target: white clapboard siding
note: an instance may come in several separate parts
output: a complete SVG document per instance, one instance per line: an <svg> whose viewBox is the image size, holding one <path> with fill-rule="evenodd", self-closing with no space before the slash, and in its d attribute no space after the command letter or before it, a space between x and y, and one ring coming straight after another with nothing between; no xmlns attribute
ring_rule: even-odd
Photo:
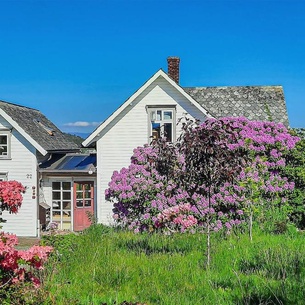
<svg viewBox="0 0 305 305"><path fill-rule="evenodd" d="M38 193L37 184L37 172L36 149L16 131L13 128L11 139L11 159L0 159L0 172L8 172L8 180L15 180L22 183L27 188L26 192L23 196L22 206L17 214L10 214L4 210L2 217L8 221L3 224L2 230L4 231L13 233L19 236L37 236L37 191ZM0 128L1 125L11 129L11 127L0 117Z"/></svg>
<svg viewBox="0 0 305 305"><path fill-rule="evenodd" d="M97 187L98 191L97 198L98 205L97 214L98 221L107 224L111 223L112 219L112 204L105 200L105 191L111 178L113 171L129 166L134 147L142 146L148 142L149 137L148 132L148 116L146 106L167 105L176 105L176 119L181 118L187 112L191 117L203 120L205 119L204 115L179 92L162 77L159 77L126 108L101 132L100 137L97 142ZM177 138L179 135L179 127L176 128Z"/></svg>

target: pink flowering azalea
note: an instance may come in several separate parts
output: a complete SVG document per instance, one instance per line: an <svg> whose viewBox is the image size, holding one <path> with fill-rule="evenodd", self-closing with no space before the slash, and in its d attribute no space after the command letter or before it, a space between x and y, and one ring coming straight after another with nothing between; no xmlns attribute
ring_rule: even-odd
<svg viewBox="0 0 305 305"><path fill-rule="evenodd" d="M0 181L0 211L6 210L10 212L11 213L17 213L21 205L23 199L22 195L25 191L25 187L20 183L16 181Z"/></svg>
<svg viewBox="0 0 305 305"><path fill-rule="evenodd" d="M18 243L17 235L3 232L0 232L0 286L4 284L8 287L17 283L27 281L31 282L35 287L39 287L39 279L32 274L32 271L42 269L44 264L52 250L51 247L34 246L26 251L19 251L14 248ZM16 181L0 181L0 212L6 210L12 213L17 213L22 203L22 193L26 192L22 184Z"/></svg>
<svg viewBox="0 0 305 305"><path fill-rule="evenodd" d="M14 234L10 234L2 232L0 232L0 285L6 283L6 285L19 283L21 281L28 281L32 283L35 287L38 287L40 283L37 277L33 276L32 271L37 270L43 269L43 265L47 260L49 255L53 249L52 247L45 246L34 246L27 250L17 250L13 247L17 244L18 239Z"/></svg>

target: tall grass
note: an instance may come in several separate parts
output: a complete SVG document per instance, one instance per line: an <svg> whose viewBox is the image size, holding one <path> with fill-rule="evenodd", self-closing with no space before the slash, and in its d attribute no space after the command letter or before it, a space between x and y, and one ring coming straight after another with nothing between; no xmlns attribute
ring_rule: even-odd
<svg viewBox="0 0 305 305"><path fill-rule="evenodd" d="M303 235L266 235L256 231L252 243L246 235L238 235L223 237L214 234L212 242L212 264L208 270L205 267L205 236L198 234L193 235L183 234L171 236L151 234L135 235L129 232L122 232L96 225L80 236L66 236L59 239L51 238L45 242L55 244L57 251L49 262L44 287L48 297L45 304L115 304L119 304L124 301L151 304L250 304L305 304L305 244Z"/></svg>

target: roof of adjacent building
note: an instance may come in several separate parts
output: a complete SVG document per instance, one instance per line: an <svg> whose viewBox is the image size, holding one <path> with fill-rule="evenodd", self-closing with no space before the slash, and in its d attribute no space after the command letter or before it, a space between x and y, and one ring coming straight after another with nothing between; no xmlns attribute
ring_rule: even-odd
<svg viewBox="0 0 305 305"><path fill-rule="evenodd" d="M250 120L265 121L272 121L283 124L288 127L289 125L287 110L282 86L233 86L231 87L191 87L183 88L190 96L209 112L209 114L216 118L225 117L245 117Z"/></svg>
<svg viewBox="0 0 305 305"><path fill-rule="evenodd" d="M40 146L45 150L49 152L60 151L76 151L80 149L75 143L71 141L48 119L38 110L31 108L10 103L2 101L0 101L0 108L11 118L15 128L23 131Z"/></svg>
<svg viewBox="0 0 305 305"><path fill-rule="evenodd" d="M96 170L96 154L74 154L69 154L63 155L57 154L53 154L51 159L39 165L40 171L43 172L58 172L62 173L67 172L72 173L70 172L81 173L89 173L93 174Z"/></svg>

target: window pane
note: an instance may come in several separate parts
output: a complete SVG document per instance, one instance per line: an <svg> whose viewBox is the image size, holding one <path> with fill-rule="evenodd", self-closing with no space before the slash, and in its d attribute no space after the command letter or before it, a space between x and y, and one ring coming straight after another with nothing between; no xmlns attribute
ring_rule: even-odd
<svg viewBox="0 0 305 305"><path fill-rule="evenodd" d="M59 201L52 201L52 205L53 209L61 209L61 202Z"/></svg>
<svg viewBox="0 0 305 305"><path fill-rule="evenodd" d="M91 191L85 191L85 195L84 193L85 198L91 198Z"/></svg>
<svg viewBox="0 0 305 305"><path fill-rule="evenodd" d="M76 185L76 189L77 191L81 191L82 189L82 185L78 183L74 184Z"/></svg>
<svg viewBox="0 0 305 305"><path fill-rule="evenodd" d="M59 211L53 211L53 216L52 214L53 221L60 221L61 219L61 212Z"/></svg>
<svg viewBox="0 0 305 305"><path fill-rule="evenodd" d="M67 201L63 202L63 209L66 210L71 210L71 201Z"/></svg>
<svg viewBox="0 0 305 305"><path fill-rule="evenodd" d="M164 126L164 130L165 136L167 139L167 141L172 142L172 123L165 123Z"/></svg>
<svg viewBox="0 0 305 305"><path fill-rule="evenodd" d="M0 144L3 144L7 145L7 136L5 135L0 135Z"/></svg>
<svg viewBox="0 0 305 305"><path fill-rule="evenodd" d="M63 192L63 200L67 200L71 199L71 192Z"/></svg>
<svg viewBox="0 0 305 305"><path fill-rule="evenodd" d="M0 143L0 155L7 155L7 146L1 145Z"/></svg>
<svg viewBox="0 0 305 305"><path fill-rule="evenodd" d="M52 189L55 190L60 190L60 182L52 182Z"/></svg>
<svg viewBox="0 0 305 305"><path fill-rule="evenodd" d="M55 200L60 200L61 198L61 193L56 191L53 191L52 194L52 199Z"/></svg>
<svg viewBox="0 0 305 305"><path fill-rule="evenodd" d="M155 118L159 121L163 120L162 119L162 111L161 110L157 110L157 118Z"/></svg>
<svg viewBox="0 0 305 305"><path fill-rule="evenodd" d="M160 136L160 123L152 123L152 135L153 139L158 139Z"/></svg>
<svg viewBox="0 0 305 305"><path fill-rule="evenodd" d="M153 111L151 113L151 121L155 121L156 119L156 113L157 112Z"/></svg>
<svg viewBox="0 0 305 305"><path fill-rule="evenodd" d="M77 200L76 202L76 206L79 207L83 207L83 200Z"/></svg>
<svg viewBox="0 0 305 305"><path fill-rule="evenodd" d="M62 182L62 186L63 190L71 190L71 183L69 182Z"/></svg>
<svg viewBox="0 0 305 305"><path fill-rule="evenodd" d="M171 120L172 118L172 111L164 111L164 120Z"/></svg>
<svg viewBox="0 0 305 305"><path fill-rule="evenodd" d="M67 222L63 221L62 226L62 230L71 230L72 229L71 225L71 221Z"/></svg>
<svg viewBox="0 0 305 305"><path fill-rule="evenodd" d="M89 183L85 183L87 184L84 184L84 189L86 190L90 190L91 187Z"/></svg>
<svg viewBox="0 0 305 305"><path fill-rule="evenodd" d="M86 207L90 207L91 205L91 200L85 200L85 205Z"/></svg>
<svg viewBox="0 0 305 305"><path fill-rule="evenodd" d="M62 216L63 220L64 221L70 221L71 219L71 212L69 211L63 211L63 218Z"/></svg>
<svg viewBox="0 0 305 305"><path fill-rule="evenodd" d="M76 194L76 198L78 199L82 199L83 197L83 192L81 191L82 192L78 191Z"/></svg>

